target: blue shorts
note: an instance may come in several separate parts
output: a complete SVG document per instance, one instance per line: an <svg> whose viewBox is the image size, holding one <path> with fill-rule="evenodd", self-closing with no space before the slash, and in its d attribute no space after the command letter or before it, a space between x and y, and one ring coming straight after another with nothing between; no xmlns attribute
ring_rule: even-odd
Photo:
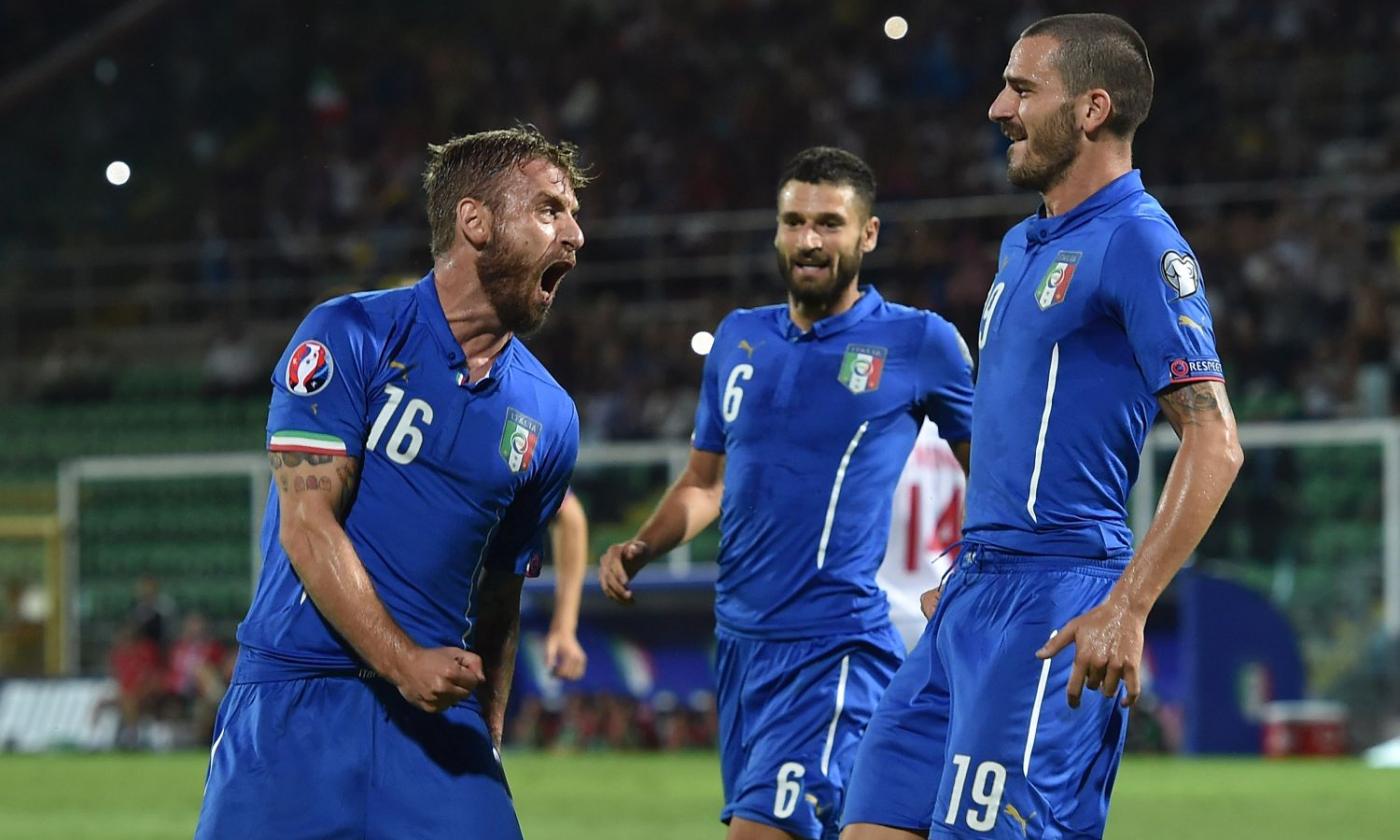
<svg viewBox="0 0 1400 840"><path fill-rule="evenodd" d="M883 824L941 838L1076 839L1103 837L1110 794L1126 735L1127 712L1117 700L1085 689L1079 710L1070 709L1064 697L1073 660L1072 646L1047 663L1034 657L1053 631L1102 602L1120 573L1120 566L1067 559L1024 558L970 546L947 581L936 614L882 698L859 749L842 823Z"/></svg>
<svg viewBox="0 0 1400 840"><path fill-rule="evenodd" d="M795 836L815 840L837 837L846 784L857 744L880 696L899 664L904 645L890 627L862 636L790 641L759 641L718 634L716 665L722 777L726 803L721 818L726 823L734 817L777 827Z"/></svg>
<svg viewBox="0 0 1400 840"><path fill-rule="evenodd" d="M243 838L366 838L448 837L487 840L522 837L506 781L479 709L472 703L459 705L441 714L430 714L410 705L388 681L343 676L233 683L218 711L202 810L195 836L199 840Z"/></svg>

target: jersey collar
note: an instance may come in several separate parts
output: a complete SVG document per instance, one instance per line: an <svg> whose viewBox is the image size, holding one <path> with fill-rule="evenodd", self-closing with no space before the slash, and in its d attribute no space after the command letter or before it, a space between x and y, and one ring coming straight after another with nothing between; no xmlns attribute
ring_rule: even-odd
<svg viewBox="0 0 1400 840"><path fill-rule="evenodd" d="M1025 231L1028 244L1032 245L1049 241L1092 220L1114 204L1144 191L1140 170L1133 169L1109 183L1086 199L1066 214L1048 218L1044 216L1045 209L1042 205L1035 216L1029 220Z"/></svg>
<svg viewBox="0 0 1400 840"><path fill-rule="evenodd" d="M863 285L858 288L862 293L851 308L839 314L814 322L811 332L818 338L824 338L842 331L862 321L883 303L883 299L873 285ZM779 327L785 338L795 340L804 333L791 319L789 307L785 305L779 309Z"/></svg>
<svg viewBox="0 0 1400 840"><path fill-rule="evenodd" d="M465 356L447 321L435 288L435 273L431 271L414 286L421 320L426 323L444 355L446 365L459 375L456 380L459 385L474 392L484 390L492 385L503 376L515 354L516 337L512 337L498 354L486 376L473 385L467 385Z"/></svg>

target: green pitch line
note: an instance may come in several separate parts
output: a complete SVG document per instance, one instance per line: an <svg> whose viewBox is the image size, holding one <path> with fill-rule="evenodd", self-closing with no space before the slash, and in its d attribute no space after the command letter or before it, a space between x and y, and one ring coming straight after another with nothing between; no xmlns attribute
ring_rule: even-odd
<svg viewBox="0 0 1400 840"><path fill-rule="evenodd" d="M1393 840L1400 836L1400 771L1372 771L1353 761L1196 760L1129 758L1119 778L1107 836L1111 840L1318 840ZM622 840L720 840L724 832L717 819L721 796L715 755L508 753L506 762L527 839L564 838ZM170 755L83 755L0 756L0 837L28 840L159 840L190 837L200 801L206 755L186 753Z"/></svg>

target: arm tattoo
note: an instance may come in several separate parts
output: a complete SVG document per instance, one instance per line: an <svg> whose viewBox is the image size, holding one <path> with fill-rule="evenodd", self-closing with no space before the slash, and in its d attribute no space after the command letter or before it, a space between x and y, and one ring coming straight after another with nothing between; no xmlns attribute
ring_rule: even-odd
<svg viewBox="0 0 1400 840"><path fill-rule="evenodd" d="M1230 415L1231 411L1221 383L1213 381L1206 381L1185 384L1161 393L1159 397L1159 403L1165 415L1179 431L1181 426L1219 419Z"/></svg>
<svg viewBox="0 0 1400 840"><path fill-rule="evenodd" d="M299 466L304 463L312 466L329 463L334 456L321 454L286 451L287 452L269 452L269 460L274 469L282 466L293 467Z"/></svg>

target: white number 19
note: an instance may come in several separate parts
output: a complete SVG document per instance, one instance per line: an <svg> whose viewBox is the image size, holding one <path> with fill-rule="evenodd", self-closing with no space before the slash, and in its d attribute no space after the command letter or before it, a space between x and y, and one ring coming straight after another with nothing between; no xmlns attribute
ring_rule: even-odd
<svg viewBox="0 0 1400 840"><path fill-rule="evenodd" d="M986 761L979 764L972 787L971 800L984 808L980 813L974 807L966 810L966 822L968 827L979 832L987 832L993 828L999 815L998 811L1003 794L1006 776L1005 767L996 762ZM952 760L957 767L953 788L945 820L946 824L953 825L957 823L963 790L972 758L964 754L955 754Z"/></svg>

